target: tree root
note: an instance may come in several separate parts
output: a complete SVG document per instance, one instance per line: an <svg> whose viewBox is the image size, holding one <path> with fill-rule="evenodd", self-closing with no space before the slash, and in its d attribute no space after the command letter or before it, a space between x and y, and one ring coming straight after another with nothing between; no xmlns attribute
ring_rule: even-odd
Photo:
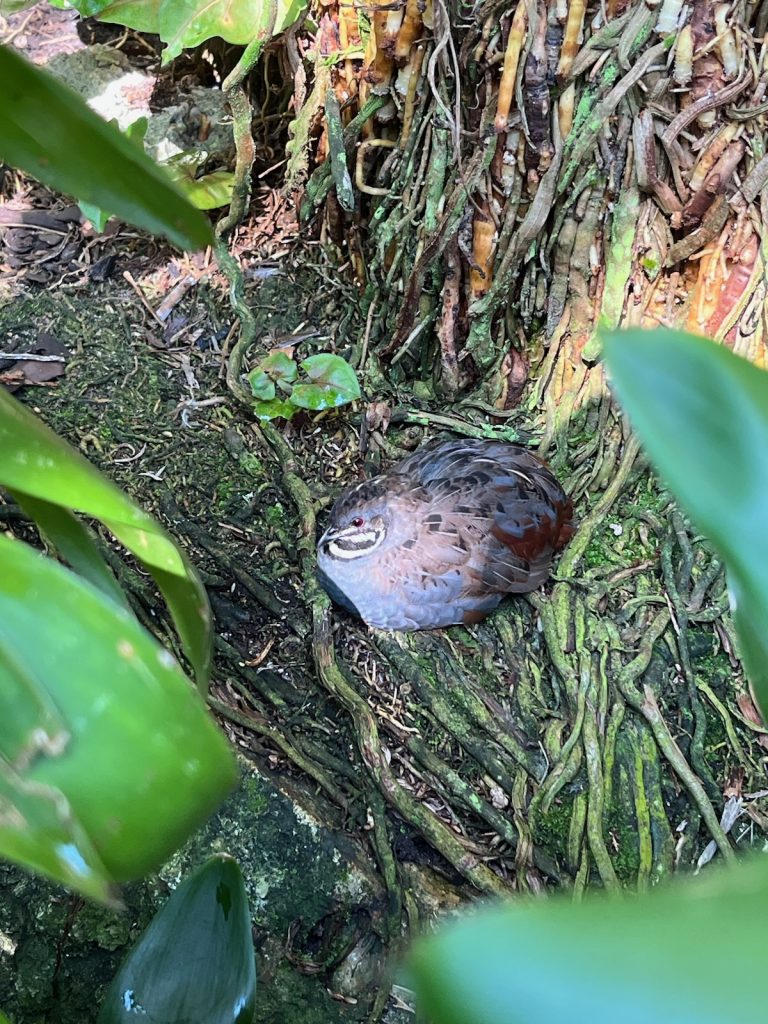
<svg viewBox="0 0 768 1024"><path fill-rule="evenodd" d="M540 885L530 867L567 886L570 870L576 899L591 881L613 892L627 884L647 888L682 864L686 847L693 856L700 820L727 860L734 854L714 811L720 795L708 772L709 725L704 706L715 708L738 763L754 769L739 737L742 727L714 691L701 688L688 635L723 609L705 606L718 581L720 568L701 556L679 516L668 527L663 500L632 497L646 487L638 445L616 414L597 374L590 378L595 400L591 407L551 406L540 450L555 446L554 463L565 461L562 432L577 417L585 439L568 457L571 491L593 503L559 562L551 595L533 594L510 615L504 608L472 634L393 636L345 629L339 635L351 643L334 651L328 601L315 582L315 523L312 496L284 438L272 425L259 429L279 464L280 483L298 512L298 554L304 600L313 623L312 652L319 681L348 715L369 783L365 798L372 810L375 793L482 893L509 892L508 882L483 862L498 855L503 871L513 854L518 886ZM456 413L400 410L397 421L442 426L473 436L516 435L509 427L464 420ZM380 821L372 839L392 896L393 918L417 913L399 885L397 863L384 864L392 845ZM685 721L666 720L658 698L671 667L669 650L685 681L683 714L690 715L691 737L685 735ZM427 786L443 813L478 835L487 826L494 838L471 842L462 837L400 781L392 766L399 764L415 779L415 792ZM641 554L589 564L614 515L619 546L640 541ZM399 711L390 717L372 678L355 668L355 657L363 668L372 651ZM504 664L512 675L512 711L497 695ZM675 800L689 825L677 843L669 817ZM556 859L545 843L557 822L564 822ZM248 404L238 373L229 368L232 393ZM553 344L550 373L563 372L563 356ZM683 786L673 792L665 761ZM481 668L488 643L493 651L485 675ZM683 638L672 634L673 616Z"/></svg>
<svg viewBox="0 0 768 1024"><path fill-rule="evenodd" d="M357 694L340 669L336 661L330 629L330 601L316 583L314 554L315 520L311 495L308 488L295 471L293 455L281 436L269 423L261 428L280 465L283 484L296 506L299 516L300 534L297 546L304 579L305 598L311 610L314 626L313 655L319 678L324 685L349 713L362 758L378 790L397 812L418 831L462 874L483 893L501 895L509 890L503 881L463 846L454 833L423 805L411 797L393 775L380 741L377 723L366 701Z"/></svg>

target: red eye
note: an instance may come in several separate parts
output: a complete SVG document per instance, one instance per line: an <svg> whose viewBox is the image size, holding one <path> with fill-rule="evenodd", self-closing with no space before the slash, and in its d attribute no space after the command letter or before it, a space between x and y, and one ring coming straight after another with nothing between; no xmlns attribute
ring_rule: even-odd
<svg viewBox="0 0 768 1024"><path fill-rule="evenodd" d="M364 524L364 519L359 516L351 520L351 525L356 528L361 528Z"/></svg>

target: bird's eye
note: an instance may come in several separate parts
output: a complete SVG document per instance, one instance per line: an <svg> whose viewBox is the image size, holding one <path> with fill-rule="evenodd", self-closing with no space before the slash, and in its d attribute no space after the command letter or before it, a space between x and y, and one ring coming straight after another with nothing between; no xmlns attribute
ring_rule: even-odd
<svg viewBox="0 0 768 1024"><path fill-rule="evenodd" d="M356 528L360 528L364 525L364 521L363 517L358 516L351 520L351 525Z"/></svg>

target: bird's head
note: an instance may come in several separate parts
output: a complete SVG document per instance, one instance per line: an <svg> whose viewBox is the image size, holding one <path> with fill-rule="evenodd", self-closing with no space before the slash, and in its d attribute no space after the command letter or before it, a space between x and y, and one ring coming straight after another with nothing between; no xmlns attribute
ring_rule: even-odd
<svg viewBox="0 0 768 1024"><path fill-rule="evenodd" d="M321 557L327 557L338 562L349 562L370 554L382 545L386 538L390 523L390 516L382 478L374 478L352 488L342 494L333 507L327 529L319 541L318 550Z"/></svg>

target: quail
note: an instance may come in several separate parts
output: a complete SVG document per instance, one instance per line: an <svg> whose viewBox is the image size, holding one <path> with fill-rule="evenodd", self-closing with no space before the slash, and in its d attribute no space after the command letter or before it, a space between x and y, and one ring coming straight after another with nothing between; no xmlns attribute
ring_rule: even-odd
<svg viewBox="0 0 768 1024"><path fill-rule="evenodd" d="M506 594L530 592L540 586L549 575L553 555L574 533L571 502L546 464L524 448L501 441L465 439L429 442L385 473L346 489L333 505L328 526L318 545L318 576L331 598L371 626L387 630L419 630L478 622L497 606Z"/></svg>

